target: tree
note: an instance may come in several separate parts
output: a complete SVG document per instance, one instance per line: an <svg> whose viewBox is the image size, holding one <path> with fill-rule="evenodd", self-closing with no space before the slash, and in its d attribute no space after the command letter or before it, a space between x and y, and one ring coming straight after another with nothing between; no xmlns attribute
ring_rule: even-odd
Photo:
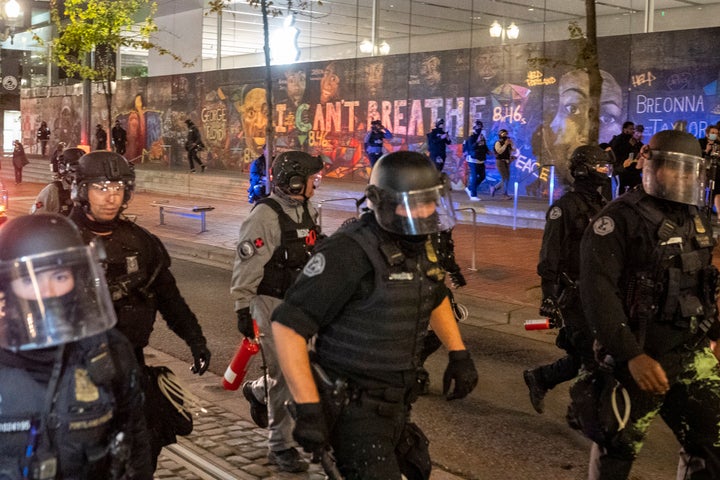
<svg viewBox="0 0 720 480"><path fill-rule="evenodd" d="M270 0L247 0L248 4L255 8L260 7L262 13L264 41L265 75L265 83L267 110L265 154L266 158L266 170L265 174L266 182L266 193L270 192L270 177L269 172L272 162L274 147L274 136L273 113L272 90L271 57L269 35L268 15L275 17L283 15L282 10L274 7L274 3ZM229 4L229 0L210 0L207 14L214 13L222 17L223 9ZM295 10L303 10L308 8L312 1L300 1L296 2L288 0L285 6L286 12L291 12ZM316 1L317 5L322 5L322 1Z"/></svg>
<svg viewBox="0 0 720 480"><path fill-rule="evenodd" d="M572 63L563 60L535 57L528 59L528 63L534 66L550 64L554 66L562 64L586 71L589 78L589 94L590 100L588 114L589 120L588 138L590 143L597 145L599 134L599 123L600 101L602 86L602 77L600 72L597 48L597 25L595 4L594 0L585 0L586 14L586 34L576 22L570 22L568 28L571 40L576 42L578 47L578 54Z"/></svg>
<svg viewBox="0 0 720 480"><path fill-rule="evenodd" d="M175 54L151 41L151 35L159 29L152 18L157 9L157 4L151 0L58 0L52 0L50 11L52 22L57 31L57 36L52 43L51 61L64 70L68 75L99 83L105 97L108 116L108 132L111 132L113 92L113 85L117 75L116 54L123 47L155 51L162 55L169 55L186 66L191 66L193 62L187 63ZM34 40L43 43L36 35Z"/></svg>

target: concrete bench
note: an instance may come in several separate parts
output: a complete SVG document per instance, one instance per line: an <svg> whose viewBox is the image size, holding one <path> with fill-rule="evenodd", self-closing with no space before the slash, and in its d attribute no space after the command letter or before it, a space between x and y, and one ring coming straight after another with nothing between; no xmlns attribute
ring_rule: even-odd
<svg viewBox="0 0 720 480"><path fill-rule="evenodd" d="M168 203L155 201L151 206L158 207L159 213L160 225L164 225L165 215L166 213L179 215L184 217L200 219L201 225L200 233L207 231L206 226L206 213L215 209L213 206L188 206L172 205Z"/></svg>

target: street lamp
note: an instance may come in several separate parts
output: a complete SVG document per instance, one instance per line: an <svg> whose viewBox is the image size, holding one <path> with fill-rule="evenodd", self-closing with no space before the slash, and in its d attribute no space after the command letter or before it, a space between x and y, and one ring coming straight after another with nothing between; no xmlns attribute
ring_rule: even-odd
<svg viewBox="0 0 720 480"><path fill-rule="evenodd" d="M9 31L4 38L6 39L8 34L10 38L12 45L14 40L15 23L20 15L20 6L17 0L6 0L4 7L4 12L6 17L8 21L6 27Z"/></svg>
<svg viewBox="0 0 720 480"><path fill-rule="evenodd" d="M489 32L491 37L495 38L502 37L502 41L504 42L506 35L508 39L514 40L519 37L519 28L513 21L509 27L505 28L496 20L494 20L490 27Z"/></svg>
<svg viewBox="0 0 720 480"><path fill-rule="evenodd" d="M388 55L391 48L389 44L385 40L381 40L376 46L371 40L364 39L359 45L359 51L366 54L377 55Z"/></svg>
<svg viewBox="0 0 720 480"><path fill-rule="evenodd" d="M7 18L11 21L17 20L20 14L20 6L17 0L8 0L5 4L4 10Z"/></svg>

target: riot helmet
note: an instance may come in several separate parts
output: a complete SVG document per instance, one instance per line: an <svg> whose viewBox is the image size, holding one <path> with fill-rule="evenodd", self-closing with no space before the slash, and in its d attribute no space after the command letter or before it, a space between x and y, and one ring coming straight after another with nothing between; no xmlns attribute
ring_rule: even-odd
<svg viewBox="0 0 720 480"><path fill-rule="evenodd" d="M665 130L657 133L651 137L648 143L649 151L644 162L642 179L644 189L648 194L658 198L680 203L692 205L703 205L707 178L705 165L702 159L702 153L699 143L695 137L688 133L675 130Z"/></svg>
<svg viewBox="0 0 720 480"><path fill-rule="evenodd" d="M67 184L72 184L79 163L79 159L87 152L79 148L68 148L63 150L58 159L58 173L59 179L63 181Z"/></svg>
<svg viewBox="0 0 720 480"><path fill-rule="evenodd" d="M273 160L271 173L274 186L284 193L291 195L303 195L306 199L310 196L305 190L308 178L316 174L315 182L313 186L314 189L318 188L321 178L319 174L325 166L327 164L331 163L329 158L323 155L313 156L307 153L299 151L288 151L280 154Z"/></svg>
<svg viewBox="0 0 720 480"><path fill-rule="evenodd" d="M0 348L16 351L46 348L79 340L110 329L116 324L116 318L101 264L99 251L94 244L85 245L77 227L65 217L55 214L37 214L19 217L8 222L0 231Z"/></svg>
<svg viewBox="0 0 720 480"><path fill-rule="evenodd" d="M134 166L118 153L106 151L97 151L84 155L79 159L72 188L72 200L84 206L89 204L88 195L88 188L95 183L101 187L112 182L121 182L124 187L123 203L125 207L132 197L135 186L135 177Z"/></svg>
<svg viewBox="0 0 720 480"><path fill-rule="evenodd" d="M612 162L607 152L598 146L590 145L583 145L575 149L570 157L569 168L570 172L575 181L587 181L591 182L595 185L600 186L607 184L612 176Z"/></svg>
<svg viewBox="0 0 720 480"><path fill-rule="evenodd" d="M380 158L373 168L366 194L369 206L373 211L378 223L384 230L404 236L426 235L451 228L455 225L455 217L450 194L449 180L446 175L440 173L431 161L425 156L417 152L399 151L386 154Z"/></svg>

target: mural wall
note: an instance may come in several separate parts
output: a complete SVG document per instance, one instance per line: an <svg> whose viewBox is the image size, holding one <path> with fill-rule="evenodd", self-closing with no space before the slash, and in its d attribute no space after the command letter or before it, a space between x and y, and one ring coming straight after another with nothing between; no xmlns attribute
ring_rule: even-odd
<svg viewBox="0 0 720 480"><path fill-rule="evenodd" d="M494 144L499 129L507 129L516 144L511 180L520 182L520 195L542 196L547 194L549 165L555 165L559 184L568 183L567 158L575 147L587 142L588 76L567 66L576 54L576 45L569 41L542 44L500 45L493 47L332 61L273 67L273 114L277 150L297 149L329 155L334 161L329 175L356 181L367 179L370 167L361 144L372 120L379 118L395 137L385 143L386 150L426 150L425 138L437 118L443 117L453 139L445 169L459 189L465 173L460 146L475 118L484 121L486 138ZM191 117L204 135L210 168L244 171L263 148L267 107L263 67L137 79L118 83L113 116L128 130L127 158L180 167L186 164L183 142L187 131L184 120ZM706 126L720 121L718 81L720 74L720 51L713 47L720 28L599 38L600 64L604 81L601 102L600 142L608 142L626 119L645 125L645 141L656 131L674 127L702 137ZM79 142L79 97L33 98L32 92L23 92L22 109L30 137L38 121L44 118L53 129L53 141ZM93 123L108 124L102 113L103 98L95 94ZM529 57L543 57L552 60L542 67L530 67ZM488 175L498 177L492 157L488 163Z"/></svg>

